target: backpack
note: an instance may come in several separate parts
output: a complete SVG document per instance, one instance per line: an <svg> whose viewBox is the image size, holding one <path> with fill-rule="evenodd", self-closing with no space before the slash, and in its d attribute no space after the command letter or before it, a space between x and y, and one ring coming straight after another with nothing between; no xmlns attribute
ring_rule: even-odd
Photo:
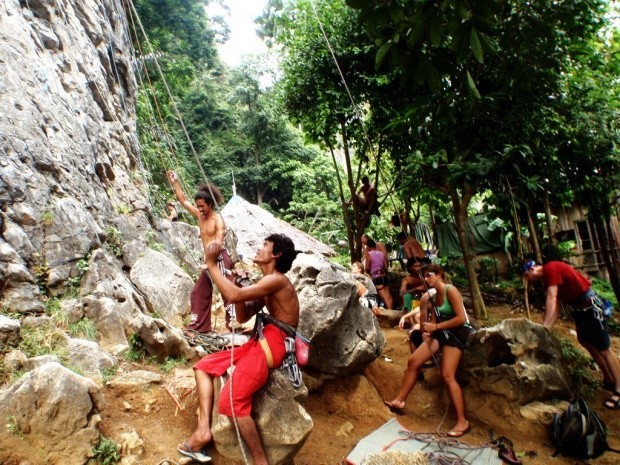
<svg viewBox="0 0 620 465"><path fill-rule="evenodd" d="M594 458L599 456L609 449L606 439L606 426L596 413L581 399L572 402L564 413L555 413L551 427L551 438L556 448L554 457L561 453L565 455L581 459Z"/></svg>

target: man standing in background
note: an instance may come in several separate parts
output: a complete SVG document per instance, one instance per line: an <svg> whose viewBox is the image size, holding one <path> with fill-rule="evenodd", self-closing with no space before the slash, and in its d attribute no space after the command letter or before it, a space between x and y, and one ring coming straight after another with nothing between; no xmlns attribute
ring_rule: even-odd
<svg viewBox="0 0 620 465"><path fill-rule="evenodd" d="M225 224L221 216L215 210L216 205L221 204L224 198L216 186L209 183L198 186L197 191L194 197L195 205L190 202L182 189L177 174L173 171L167 171L167 176L170 181L176 197L179 202L191 215L197 219L205 258L208 247L212 242L223 243L226 230ZM205 261L201 266L201 273L190 295L191 313L191 318L188 329L200 333L205 333L212 330L211 313L213 286ZM231 272L233 264L228 253L223 247L217 261L223 273L229 280L233 279ZM229 303L224 300L224 305L229 309ZM230 317L227 311L227 323Z"/></svg>

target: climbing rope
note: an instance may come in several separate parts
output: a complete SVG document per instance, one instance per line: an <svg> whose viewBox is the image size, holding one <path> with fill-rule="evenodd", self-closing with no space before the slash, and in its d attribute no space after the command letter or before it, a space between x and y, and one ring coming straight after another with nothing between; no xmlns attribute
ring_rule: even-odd
<svg viewBox="0 0 620 465"><path fill-rule="evenodd" d="M193 346L200 346L209 354L222 351L228 348L231 343L229 339L220 335L214 331L210 331L206 333L200 333L190 329L184 331L189 344Z"/></svg>
<svg viewBox="0 0 620 465"><path fill-rule="evenodd" d="M132 22L134 17L135 18L153 58L153 61L170 99L174 112L186 138L191 151L209 191L214 202L215 209L221 216L220 208L199 158L195 150L179 111L177 107L156 55L145 31L136 9L131 0L124 0L128 8L132 13ZM244 461L248 465L249 465L249 460L242 445L242 440L233 405L233 378L231 372L230 383L230 397L233 422ZM230 348L230 361L231 367L234 371L234 343ZM233 341L235 334L233 325L231 330ZM136 32L136 42L140 44ZM154 100L157 101L155 93L153 95ZM212 339L204 342L212 343ZM220 341L216 341L215 346Z"/></svg>
<svg viewBox="0 0 620 465"><path fill-rule="evenodd" d="M414 440L426 444L422 451L432 444L436 444L438 449L434 451L424 452L425 456L429 459L429 462L439 465L467 465L475 462L478 457L482 454L485 448L489 447L489 443L478 446L472 446L462 442L457 439L441 437L437 439L438 434L432 433L418 433L405 430L401 430L399 433L401 437L383 448L384 451L392 447L397 441L408 440ZM464 450L467 451L466 456L462 457L458 454L452 451L448 450L448 448ZM472 457L467 457L472 453L478 453Z"/></svg>
<svg viewBox="0 0 620 465"><path fill-rule="evenodd" d="M363 120L363 115L358 104L355 101L352 95L349 87L332 46L330 41L326 33L323 25L318 14L314 0L310 0L310 4L312 8L315 17L332 58L338 71L341 81L350 100L354 112L358 119L365 140L372 153L374 145L372 144ZM387 186L388 184L383 175L382 171L379 166L378 172L383 183ZM393 205L394 209L396 209L396 205L390 191L386 192ZM379 154L374 153L375 157L379 159Z"/></svg>

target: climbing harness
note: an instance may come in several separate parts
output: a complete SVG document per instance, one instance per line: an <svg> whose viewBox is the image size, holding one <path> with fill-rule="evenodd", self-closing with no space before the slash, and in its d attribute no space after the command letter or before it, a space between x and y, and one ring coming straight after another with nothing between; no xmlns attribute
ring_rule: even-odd
<svg viewBox="0 0 620 465"><path fill-rule="evenodd" d="M269 368L274 368L273 359L271 351L266 340L263 335L263 329L265 324L273 324L286 334L284 340L286 355L281 366L288 370L289 379L295 388L300 388L303 382L302 377L302 373L300 369L296 355L296 348L295 339L298 334L294 328L261 311L256 314L256 320L254 333L265 353L267 364Z"/></svg>

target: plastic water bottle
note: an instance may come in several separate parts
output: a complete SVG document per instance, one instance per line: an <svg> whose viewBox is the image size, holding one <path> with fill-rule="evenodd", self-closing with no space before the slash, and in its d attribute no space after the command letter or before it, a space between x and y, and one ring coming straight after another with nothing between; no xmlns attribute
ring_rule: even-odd
<svg viewBox="0 0 620 465"><path fill-rule="evenodd" d="M607 299L603 299L604 306L604 310L603 311L604 317L609 318L611 317L613 311L613 307L612 303L608 300Z"/></svg>

